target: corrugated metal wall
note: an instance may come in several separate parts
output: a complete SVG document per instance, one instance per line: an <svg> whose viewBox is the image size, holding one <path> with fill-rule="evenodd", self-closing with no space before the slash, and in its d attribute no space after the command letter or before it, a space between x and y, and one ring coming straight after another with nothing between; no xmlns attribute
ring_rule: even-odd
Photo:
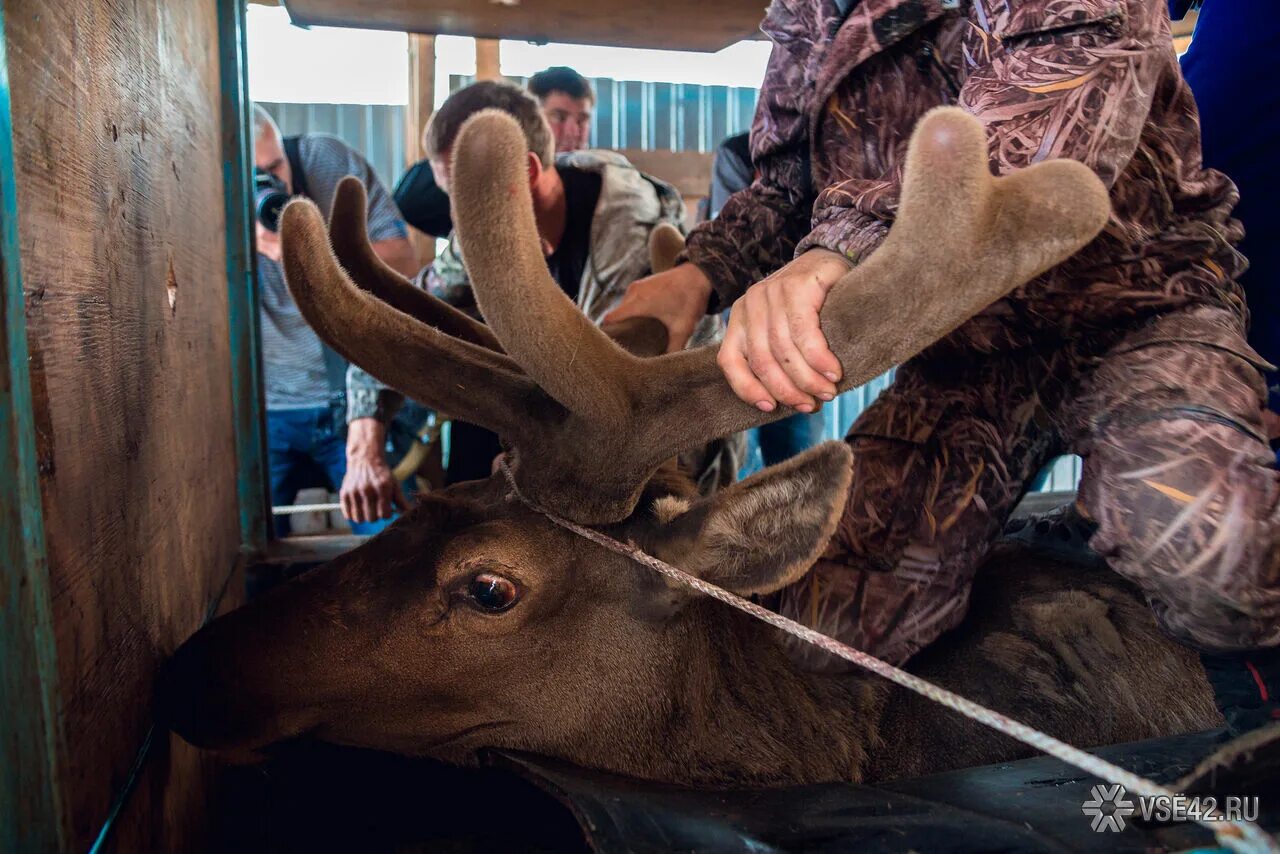
<svg viewBox="0 0 1280 854"><path fill-rule="evenodd" d="M758 95L757 88L614 80L610 78L594 78L590 80L598 96L590 141L591 148L606 148L711 152L724 138L749 129ZM450 92L472 83L475 78L465 75L450 75ZM528 78L508 77L513 82L524 87Z"/></svg>
<svg viewBox="0 0 1280 854"><path fill-rule="evenodd" d="M271 114L284 135L320 133L336 136L364 155L390 190L405 171L404 127L406 108L400 105L340 104L294 104L258 102Z"/></svg>

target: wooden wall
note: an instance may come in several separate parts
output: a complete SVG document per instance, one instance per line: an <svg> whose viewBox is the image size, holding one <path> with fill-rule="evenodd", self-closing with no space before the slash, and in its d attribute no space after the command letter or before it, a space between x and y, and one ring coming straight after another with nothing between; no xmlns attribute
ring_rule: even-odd
<svg viewBox="0 0 1280 854"><path fill-rule="evenodd" d="M28 342L65 753L59 776L68 850L89 850L149 731L151 681L158 661L196 628L233 565L239 540L231 399L216 0L4 0ZM109 850L140 851L186 850L201 839L207 769L197 753L162 733L113 834Z"/></svg>
<svg viewBox="0 0 1280 854"><path fill-rule="evenodd" d="M709 195L711 181L713 154L709 152L621 149L621 153L640 170L672 184L681 194L687 209L687 223L691 226L697 222L697 208L702 199Z"/></svg>

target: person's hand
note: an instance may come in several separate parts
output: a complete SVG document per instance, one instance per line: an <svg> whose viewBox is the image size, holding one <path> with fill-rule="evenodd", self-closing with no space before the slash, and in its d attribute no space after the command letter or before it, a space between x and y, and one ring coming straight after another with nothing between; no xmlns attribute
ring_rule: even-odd
<svg viewBox="0 0 1280 854"><path fill-rule="evenodd" d="M395 512L407 509L408 503L400 486L394 479L384 453L386 427L375 418L354 419L348 426L347 455L347 468L340 490L340 501L343 514L349 521L359 523L370 522L391 518Z"/></svg>
<svg viewBox="0 0 1280 854"><path fill-rule="evenodd" d="M630 285L624 298L603 320L604 325L639 316L650 316L662 321L668 330L668 353L684 349L707 308L712 289L710 281L702 271L692 263L684 263L664 272L635 281Z"/></svg>
<svg viewBox="0 0 1280 854"><path fill-rule="evenodd" d="M280 236L278 232L273 232L265 228L260 222L256 222L256 247L258 252L276 263L281 263L282 253Z"/></svg>
<svg viewBox="0 0 1280 854"><path fill-rule="evenodd" d="M779 402L805 413L817 411L823 401L833 400L841 373L841 365L829 348L819 326L819 311L830 289L852 266L843 255L823 249L811 249L750 289L732 306L728 327L716 360L737 396L765 412L772 412Z"/></svg>

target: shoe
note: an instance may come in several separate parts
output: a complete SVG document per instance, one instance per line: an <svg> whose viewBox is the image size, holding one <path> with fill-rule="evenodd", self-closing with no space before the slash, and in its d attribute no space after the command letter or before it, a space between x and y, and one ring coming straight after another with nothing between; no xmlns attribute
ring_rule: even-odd
<svg viewBox="0 0 1280 854"><path fill-rule="evenodd" d="M1087 544L1098 528L1097 523L1083 516L1076 504L1072 502L1047 513L1013 518L1006 523L1000 541L1017 544L1035 553L1065 562L1094 567L1105 566L1105 560Z"/></svg>

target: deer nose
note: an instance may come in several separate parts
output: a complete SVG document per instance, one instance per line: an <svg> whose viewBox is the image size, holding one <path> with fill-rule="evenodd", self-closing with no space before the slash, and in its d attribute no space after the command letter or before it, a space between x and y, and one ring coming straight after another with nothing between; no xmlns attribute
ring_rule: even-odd
<svg viewBox="0 0 1280 854"><path fill-rule="evenodd" d="M155 686L155 712L157 723L170 729L194 746L217 750L253 750L302 733L317 725L318 709L309 702L307 673L289 682L291 674L280 661L298 661L287 648L270 647L261 649L265 637L251 630L261 622L253 609L245 608L211 622L183 644L161 668Z"/></svg>
<svg viewBox="0 0 1280 854"><path fill-rule="evenodd" d="M155 712L157 723L170 729L195 746L214 747L209 735L218 727L214 720L218 713L217 691L209 689L214 671L210 664L208 646L198 635L186 643L163 665L157 679L155 693Z"/></svg>

